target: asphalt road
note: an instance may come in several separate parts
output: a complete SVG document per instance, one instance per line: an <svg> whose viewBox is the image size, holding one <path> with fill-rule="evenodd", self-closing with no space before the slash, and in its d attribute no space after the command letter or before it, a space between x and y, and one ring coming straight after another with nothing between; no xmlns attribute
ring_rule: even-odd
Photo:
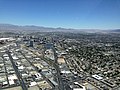
<svg viewBox="0 0 120 90"><path fill-rule="evenodd" d="M53 87L54 87L51 81L47 78L45 76L42 72L38 72L40 71L34 66L32 62L30 62L26 56L20 51L20 52L30 64L35 70L36 71L41 74L44 79Z"/></svg>
<svg viewBox="0 0 120 90"><path fill-rule="evenodd" d="M64 87L64 86L61 75L60 76L60 71L59 66L57 60L57 55L55 49L56 48L53 48L55 59L55 60L56 61L52 62L53 66L56 70L57 72L57 76L56 74L58 82L59 86L58 85L59 90L65 90ZM44 77L45 77L42 73L40 74ZM45 47L44 50L45 52ZM31 52L32 52L32 51L31 50ZM44 59L44 58L43 57L43 59ZM48 81L49 81L49 80L48 79Z"/></svg>
<svg viewBox="0 0 120 90"><path fill-rule="evenodd" d="M65 90L64 87L64 86L61 75L60 74L61 71L60 71L57 59L57 56L56 51L54 45L52 49L53 49L55 59L54 64L54 68L55 68L57 72L57 76L59 85L59 89L61 90Z"/></svg>
<svg viewBox="0 0 120 90"><path fill-rule="evenodd" d="M5 52L7 53L9 57L13 67L20 82L20 84L23 90L28 90L28 87L27 89L26 85L23 80L15 64L13 61L13 59L9 51Z"/></svg>

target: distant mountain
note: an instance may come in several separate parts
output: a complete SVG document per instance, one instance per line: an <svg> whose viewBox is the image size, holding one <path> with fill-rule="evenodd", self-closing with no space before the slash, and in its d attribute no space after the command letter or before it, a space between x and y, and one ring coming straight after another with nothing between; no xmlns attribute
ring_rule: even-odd
<svg viewBox="0 0 120 90"><path fill-rule="evenodd" d="M113 32L120 32L120 29L116 29L114 30L110 30Z"/></svg>
<svg viewBox="0 0 120 90"><path fill-rule="evenodd" d="M120 32L120 29L112 30L106 30L92 29L70 29L72 28L68 29L59 27L59 28L44 27L40 26L30 25L23 26L8 24L0 24L0 32L22 32L20 31L25 32L70 32L79 33L77 32L84 33L84 32L91 33L103 33L116 32Z"/></svg>
<svg viewBox="0 0 120 90"><path fill-rule="evenodd" d="M65 31L63 32L69 31L73 31L78 29L72 29L60 28L56 28L44 27L31 25L21 26L9 24L0 24L0 31L36 31L47 32L60 31Z"/></svg>

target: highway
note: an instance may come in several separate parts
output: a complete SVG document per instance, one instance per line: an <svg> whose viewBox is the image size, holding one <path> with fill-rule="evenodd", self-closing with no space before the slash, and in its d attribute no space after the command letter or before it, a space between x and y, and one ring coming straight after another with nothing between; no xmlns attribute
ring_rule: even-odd
<svg viewBox="0 0 120 90"><path fill-rule="evenodd" d="M53 87L54 87L51 81L47 78L45 76L42 72L38 72L40 71L34 66L32 62L30 62L26 56L20 51L20 52L30 64L35 70L36 71L42 75L43 79L44 79Z"/></svg>
<svg viewBox="0 0 120 90"><path fill-rule="evenodd" d="M8 54L10 60L15 71L18 78L20 82L20 84L23 90L28 90L25 83L24 82L16 66L11 55L9 51L5 52Z"/></svg>
<svg viewBox="0 0 120 90"><path fill-rule="evenodd" d="M54 68L55 68L57 72L57 76L59 85L59 89L61 90L65 90L64 87L64 86L61 75L60 76L60 72L61 72L59 68L58 61L56 60L58 60L56 52L54 45L52 49L53 49L55 59L54 64Z"/></svg>
<svg viewBox="0 0 120 90"><path fill-rule="evenodd" d="M57 55L54 47L52 48L54 53L54 57L55 57L54 63L52 60L49 60L47 61L47 60L45 60L45 58L42 58L44 61L52 65L56 70L57 71L57 75L56 76L57 76L57 80L58 80L59 87L58 88L59 88L59 90L66 90L64 89L64 85L62 80L62 78L60 74L60 69L59 69L59 66L57 61ZM37 54L35 54L31 49L30 51L39 57ZM43 75L43 77L46 77L41 73L41 75ZM44 51L45 51L45 48L44 48ZM50 61L48 62L48 61ZM26 49L27 49L27 48ZM29 49L28 49L29 50ZM43 53L44 54L44 53ZM40 57L41 58L41 57Z"/></svg>

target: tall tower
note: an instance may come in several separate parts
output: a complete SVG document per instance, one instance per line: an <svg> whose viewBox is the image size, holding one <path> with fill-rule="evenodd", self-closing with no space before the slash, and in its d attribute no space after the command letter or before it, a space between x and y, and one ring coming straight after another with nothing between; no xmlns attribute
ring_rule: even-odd
<svg viewBox="0 0 120 90"><path fill-rule="evenodd" d="M33 47L33 41L30 41L30 45L28 46Z"/></svg>

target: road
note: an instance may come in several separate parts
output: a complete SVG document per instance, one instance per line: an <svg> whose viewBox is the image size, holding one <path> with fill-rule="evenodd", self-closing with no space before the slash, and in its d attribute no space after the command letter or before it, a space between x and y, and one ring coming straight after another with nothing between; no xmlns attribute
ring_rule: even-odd
<svg viewBox="0 0 120 90"><path fill-rule="evenodd" d="M59 66L57 61L57 56L54 46L52 49L53 49L55 60L54 62L52 60L49 60L47 61L47 60L46 61L44 57L42 59L48 63L54 66L53 67L56 69L57 72L57 75L56 76L57 76L58 84L59 84L59 90L66 90L64 89L64 84L63 84L62 78L60 74L60 69L59 69ZM33 52L32 50L30 50L33 53L39 57L39 56ZM44 51L45 51L45 48L44 48ZM44 77L44 74L43 77ZM50 61L48 62L48 61ZM29 50L29 49L28 49ZM43 53L44 54L44 53ZM41 58L41 57L40 58ZM41 73L42 74L42 73Z"/></svg>
<svg viewBox="0 0 120 90"><path fill-rule="evenodd" d="M57 72L57 76L59 85L59 89L61 90L65 90L64 87L63 81L61 76L60 73L61 72L59 68L58 61L56 60L58 60L56 52L54 45L52 49L53 49L55 59L54 64L54 68L55 68Z"/></svg>
<svg viewBox="0 0 120 90"><path fill-rule="evenodd" d="M30 62L26 56L20 51L20 52L30 64L35 70L36 71L42 75L43 79L44 79L53 87L54 87L51 81L47 78L45 76L42 72L38 72L40 71L34 66L32 62Z"/></svg>
<svg viewBox="0 0 120 90"><path fill-rule="evenodd" d="M20 84L23 90L28 90L28 87L27 89L26 85L23 80L15 64L11 55L9 51L5 52L8 54L10 60L15 71L18 78L20 82Z"/></svg>

